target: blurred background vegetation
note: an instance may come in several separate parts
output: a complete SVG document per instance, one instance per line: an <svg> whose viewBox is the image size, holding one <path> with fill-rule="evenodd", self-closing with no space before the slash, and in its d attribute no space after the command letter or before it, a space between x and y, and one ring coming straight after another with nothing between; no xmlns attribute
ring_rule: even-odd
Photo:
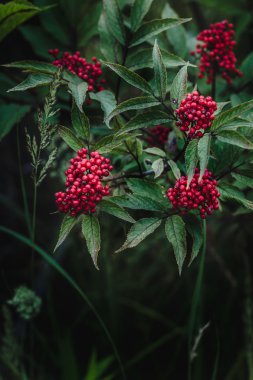
<svg viewBox="0 0 253 380"><path fill-rule="evenodd" d="M58 262L77 282L92 302L107 325L120 354L128 379L187 379L189 349L188 344L189 318L194 300L193 294L199 266L199 258L179 276L173 255L159 230L137 248L118 255L111 254L119 247L126 230L124 222L115 223L115 219L106 215L102 220L102 235L103 247L100 259L100 272L94 269L78 230L71 234L55 255ZM0 375L3 380L22 379L104 380L122 378L107 337L88 306L67 283L39 256L35 254L35 282L32 288L42 300L41 309L32 322L27 321L6 304L18 286L25 285L31 288L30 271L31 249L14 239L1 235L2 243L0 273L1 320ZM234 212L232 204L230 211L210 217L207 224L207 252L201 305L197 312L199 330L194 332L199 341L192 353L193 380L253 380L253 312L251 278L253 233L253 221L250 213ZM0 64L29 59L50 61L48 49L53 48L73 52L78 49L88 60L94 55L102 59L98 25L103 3L98 0L39 0L32 3L41 9L1 40ZM27 235L22 195L22 177L26 188L29 206L32 201L30 160L26 150L24 131L26 125L31 131L35 126L34 113L42 103L47 89L10 93L5 92L21 81L23 75L3 67L0 76L0 137L7 133L1 127L4 123L10 132L1 142L1 168L2 178L0 187L1 224ZM239 66L247 68L247 75L235 81L229 92L220 84L219 93L223 101L231 100L235 105L239 98L244 101L253 98L253 2L249 0L204 0L200 1L170 0L166 16L177 14L181 17L192 17L192 22L159 35L160 46L188 60L190 51L195 45L196 34L210 23L226 18L235 24L237 45L236 50ZM57 238L61 216L55 213L54 194L62 184L62 175L66 161L72 154L64 145L52 173L44 182L39 190L37 230L36 243L51 254ZM61 123L67 125L70 121L68 96L60 92ZM159 18L166 4L165 0L155 0L146 19ZM97 126L101 125L102 114L93 103L86 112ZM115 78L105 71L108 88L115 92ZM119 5L129 13L129 0L119 0ZM198 86L206 94L210 89L201 81ZM178 35L185 36L185 44L177 43ZM124 86L120 95L124 98Z"/></svg>

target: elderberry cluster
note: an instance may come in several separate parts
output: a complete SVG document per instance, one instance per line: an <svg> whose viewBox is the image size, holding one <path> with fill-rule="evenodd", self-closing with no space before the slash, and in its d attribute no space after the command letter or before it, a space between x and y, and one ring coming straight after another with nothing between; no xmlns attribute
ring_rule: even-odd
<svg viewBox="0 0 253 380"><path fill-rule="evenodd" d="M213 177L213 173L206 169L202 179L199 182L199 171L196 167L195 172L192 180L187 189L187 181L188 177L184 176L180 177L176 182L174 188L169 188L167 195L169 200L172 204L172 208L181 210L183 214L190 210L198 209L202 219L206 219L206 215L210 215L219 208L218 199L220 195L216 187L217 181Z"/></svg>
<svg viewBox="0 0 253 380"><path fill-rule="evenodd" d="M148 130L149 134L149 135L145 137L145 141L150 145L155 147L159 147L164 146L164 145L168 140L168 136L171 130L171 129L165 126L161 125L158 125Z"/></svg>
<svg viewBox="0 0 253 380"><path fill-rule="evenodd" d="M102 76L101 64L96 57L92 57L92 62L87 62L85 57L81 57L81 52L77 51L72 55L68 52L64 52L61 58L58 57L59 53L59 49L50 49L49 52L54 58L52 64L58 67L64 67L72 73L77 75L86 82L88 83L88 92L98 92L104 90L103 84L107 82L103 79L98 79Z"/></svg>
<svg viewBox="0 0 253 380"><path fill-rule="evenodd" d="M203 42L203 44L197 44L196 48L196 52L200 57L200 63L199 70L200 68L199 78L203 78L206 72L207 77L207 83L212 83L216 74L221 74L228 84L232 84L232 79L236 76L242 76L242 74L236 67L236 58L233 50L236 43L233 39L234 34L233 25L226 20L210 25L210 28L204 30L198 35L197 40ZM190 54L195 55L194 51Z"/></svg>
<svg viewBox="0 0 253 380"><path fill-rule="evenodd" d="M110 163L110 159L103 157L97 151L90 153L90 158L88 157L86 148L83 148L77 152L77 156L71 159L69 168L65 171L66 179L65 185L66 187L66 192L57 192L55 195L56 199L56 203L60 212L67 213L74 217L81 213L86 214L95 212L97 203L105 196L109 195L109 187L102 184L101 179L104 177L108 176L113 167Z"/></svg>
<svg viewBox="0 0 253 380"><path fill-rule="evenodd" d="M181 131L186 132L189 139L197 138L201 138L203 135L203 131L210 127L212 122L215 117L214 112L217 108L217 104L210 96L204 97L203 95L199 95L198 91L194 91L191 93L186 95L186 98L181 101L180 108L176 109L176 113L178 120L175 125L179 126Z"/></svg>

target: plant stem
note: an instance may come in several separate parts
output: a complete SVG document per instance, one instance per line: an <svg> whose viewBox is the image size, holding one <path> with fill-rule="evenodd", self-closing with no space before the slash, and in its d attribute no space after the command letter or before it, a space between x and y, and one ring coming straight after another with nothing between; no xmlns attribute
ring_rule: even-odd
<svg viewBox="0 0 253 380"><path fill-rule="evenodd" d="M191 310L188 325L188 380L191 380L191 360L190 355L192 346L193 336L194 331L196 326L196 321L201 301L203 286L203 282L204 268L206 253L206 220L203 220L203 242L200 260L199 265L199 269L197 278L194 290Z"/></svg>
<svg viewBox="0 0 253 380"><path fill-rule="evenodd" d="M213 81L212 81L211 96L214 101L215 100L216 94L216 73L214 73Z"/></svg>

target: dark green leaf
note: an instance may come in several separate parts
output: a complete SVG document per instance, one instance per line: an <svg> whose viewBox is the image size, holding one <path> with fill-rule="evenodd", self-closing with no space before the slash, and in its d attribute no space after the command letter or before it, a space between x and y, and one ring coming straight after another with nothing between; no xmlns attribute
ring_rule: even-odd
<svg viewBox="0 0 253 380"><path fill-rule="evenodd" d="M168 239L171 244L172 244L175 256L179 271L179 274L181 274L182 268L186 255L187 251L186 240L186 235L185 224L183 220L180 216L176 215L173 215L167 219L165 226L165 232Z"/></svg>
<svg viewBox="0 0 253 380"><path fill-rule="evenodd" d="M72 125L78 137L83 138L81 139L87 140L89 139L90 131L90 127L89 120L86 115L82 112L80 112L78 108L74 102L73 102L72 106L72 110L71 115Z"/></svg>
<svg viewBox="0 0 253 380"><path fill-rule="evenodd" d="M131 10L131 30L135 32L141 25L143 19L148 12L153 1L154 0L135 0Z"/></svg>
<svg viewBox="0 0 253 380"><path fill-rule="evenodd" d="M114 204L113 197L109 198L111 199L103 199L99 204L99 209L102 211L117 217L123 220L127 221L131 223L135 223L135 221L128 212L124 210L124 208L115 203Z"/></svg>
<svg viewBox="0 0 253 380"><path fill-rule="evenodd" d="M81 113L83 113L83 107L82 109L86 96L86 95L88 88L88 83L81 80L80 81L70 82L68 84L71 94L77 106Z"/></svg>
<svg viewBox="0 0 253 380"><path fill-rule="evenodd" d="M243 193L234 186L230 185L232 184L227 184L223 183L221 184L219 184L219 191L221 195L221 200L233 200L239 203L248 209L253 210L253 202L249 200L246 199Z"/></svg>
<svg viewBox="0 0 253 380"><path fill-rule="evenodd" d="M155 77L156 87L159 97L163 100L165 100L166 94L167 78L167 74L166 70L162 57L161 52L157 43L156 39L155 42L153 50L153 60Z"/></svg>
<svg viewBox="0 0 253 380"><path fill-rule="evenodd" d="M127 236L127 238L125 242L121 248L116 251L116 253L120 252L126 249L135 247L149 235L155 231L160 225L162 221L158 218L145 218L137 221L131 228Z"/></svg>
<svg viewBox="0 0 253 380"><path fill-rule="evenodd" d="M151 126L155 126L160 124L167 123L169 120L168 116L165 112L156 110L157 111L149 111L145 113L137 115L125 125L125 127L119 130L116 134L117 136L121 134L135 130L141 128L143 128Z"/></svg>
<svg viewBox="0 0 253 380"><path fill-rule="evenodd" d="M131 179L127 179L127 184L130 190L135 194L143 195L163 203L166 202L166 204L168 203L166 199L163 194L163 188L155 182L143 179L133 178L129 178Z"/></svg>
<svg viewBox="0 0 253 380"><path fill-rule="evenodd" d="M180 104L181 102L184 98L187 92L187 66L183 66L177 74L173 81L171 86L170 95L171 103L173 108L177 108Z"/></svg>
<svg viewBox="0 0 253 380"><path fill-rule="evenodd" d="M67 145L75 151L77 151L82 148L83 148L83 144L82 141L77 138L70 129L66 128L67 127L60 126L58 129L59 134L64 141L65 141Z"/></svg>
<svg viewBox="0 0 253 380"><path fill-rule="evenodd" d="M123 79L128 83L137 88L145 92L152 94L152 92L153 92L151 87L146 80L134 72L133 72L125 67L118 64L111 63L107 62L102 62L107 66Z"/></svg>
<svg viewBox="0 0 253 380"><path fill-rule="evenodd" d="M239 116L253 108L253 100L250 100L250 101L240 104L230 109L219 114L214 120L212 124L211 129L213 131L218 129L219 127L232 121Z"/></svg>
<svg viewBox="0 0 253 380"><path fill-rule="evenodd" d="M170 28L172 28L183 23L192 20L190 19L179 19L168 18L166 19L159 19L150 21L143 24L134 35L134 36L131 42L130 47L136 46L154 36Z"/></svg>
<svg viewBox="0 0 253 380"><path fill-rule="evenodd" d="M111 31L111 32L116 39L123 45L125 44L125 38L126 36L125 29L121 13L118 5L117 0L103 0L104 7L108 26Z"/></svg>
<svg viewBox="0 0 253 380"><path fill-rule="evenodd" d="M242 174L240 173L236 173L232 172L231 174L234 179L235 179L242 184L251 188L253 188L253 174L252 172L252 177L250 177L247 175Z"/></svg>
<svg viewBox="0 0 253 380"><path fill-rule="evenodd" d="M231 130L232 131L224 130L220 132L219 133L217 136L218 139L223 142L237 146L238 146L245 149L249 149L249 150L253 149L253 143L247 139L247 138L235 131Z"/></svg>
<svg viewBox="0 0 253 380"><path fill-rule="evenodd" d="M25 91L25 90L41 86L48 85L53 81L53 77L50 75L45 74L41 73L42 74L31 74L22 82L16 86L7 91L7 92L20 91Z"/></svg>
<svg viewBox="0 0 253 380"><path fill-rule="evenodd" d="M96 268L99 269L97 263L98 254L100 249L101 240L100 235L100 227L98 219L93 215L84 215L82 223L82 232L85 238L88 250L91 256L93 261Z"/></svg>
<svg viewBox="0 0 253 380"><path fill-rule="evenodd" d="M37 61L28 60L26 61L19 61L3 65L6 67L15 68L16 68L33 72L38 72L52 75L56 73L58 69L57 67L51 64L43 62Z"/></svg>
<svg viewBox="0 0 253 380"><path fill-rule="evenodd" d="M100 49L102 53L106 60L113 61L117 60L116 59L115 50L115 45L116 41L109 30L108 26L106 22L106 17L104 12L103 11L99 20L98 26L100 37Z"/></svg>
<svg viewBox="0 0 253 380"><path fill-rule="evenodd" d="M131 110L136 110L148 108L154 106L156 106L160 104L154 97L150 96L141 96L143 97L138 97L126 100L120 104L107 116L106 121L108 123L109 123L111 119L121 113Z"/></svg>
<svg viewBox="0 0 253 380"><path fill-rule="evenodd" d="M203 241L203 232L201 220L195 216L189 213L186 217L186 227L192 238L193 242L192 247L191 258L189 264L190 265L197 256L201 248Z"/></svg>
<svg viewBox="0 0 253 380"><path fill-rule="evenodd" d="M114 202L120 206L135 210L139 210L154 211L163 212L164 210L164 204L163 204L157 200L151 198L146 195L136 194L125 194L127 195L118 196L114 197Z"/></svg>
<svg viewBox="0 0 253 380"><path fill-rule="evenodd" d="M186 174L188 177L187 184L187 188L189 185L194 175L198 160L198 140L196 139L192 140L191 140L186 149L185 154L185 158Z"/></svg>
<svg viewBox="0 0 253 380"><path fill-rule="evenodd" d="M77 223L78 219L69 215L66 215L63 220L61 225L60 230L59 237L56 245L54 249L54 253L55 252L57 248L61 245L68 235L76 223Z"/></svg>
<svg viewBox="0 0 253 380"><path fill-rule="evenodd" d="M198 154L200 166L200 175L199 180L201 180L207 167L209 159L210 154L211 138L211 134L207 133L205 133L203 137L199 139L198 146Z"/></svg>

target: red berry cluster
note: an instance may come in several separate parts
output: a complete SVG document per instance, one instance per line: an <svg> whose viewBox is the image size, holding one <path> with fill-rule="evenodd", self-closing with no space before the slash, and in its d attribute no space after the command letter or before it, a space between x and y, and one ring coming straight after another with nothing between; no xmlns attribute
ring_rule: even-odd
<svg viewBox="0 0 253 380"><path fill-rule="evenodd" d="M190 94L187 94L186 98L181 101L180 108L176 109L176 113L178 118L176 125L180 127L181 131L186 132L189 139L196 138L200 138L204 135L202 131L210 127L212 122L215 117L214 112L217 108L217 104L210 96L204 97L203 95L199 95L198 91L194 91Z"/></svg>
<svg viewBox="0 0 253 380"><path fill-rule="evenodd" d="M211 24L209 29L205 29L198 35L197 40L203 42L203 44L197 44L196 49L196 53L201 56L199 70L200 68L199 78L203 78L204 74L207 73L207 83L212 83L216 74L221 74L228 84L232 84L232 79L236 76L242 76L242 74L236 67L236 58L233 49L236 43L233 39L234 34L233 25L226 20L212 24ZM195 51L190 53L194 55Z"/></svg>
<svg viewBox="0 0 253 380"><path fill-rule="evenodd" d="M164 145L168 140L168 136L171 130L171 129L165 126L161 125L158 125L148 130L149 134L149 135L145 137L145 141L150 145L155 147L159 147L164 146Z"/></svg>
<svg viewBox="0 0 253 380"><path fill-rule="evenodd" d="M101 64L96 57L91 58L93 62L87 62L85 58L81 57L81 53L78 51L72 55L70 53L66 52L63 53L61 58L58 57L59 53L59 49L50 49L49 52L54 58L52 64L58 67L63 67L69 70L71 73L76 74L82 79L88 83L88 91L92 92L95 91L100 91L104 90L103 84L107 82L103 79L99 80L99 77L102 75Z"/></svg>
<svg viewBox="0 0 253 380"><path fill-rule="evenodd" d="M95 212L97 203L105 196L109 195L109 187L102 185L101 179L109 175L109 172L114 168L110 164L110 160L102 156L96 151L91 153L89 158L87 154L87 149L85 148L79 150L75 158L70 159L70 167L64 172L67 178L65 184L66 188L66 192L59 192L55 194L56 199L56 203L60 212L68 213L74 217L81 213L85 214Z"/></svg>
<svg viewBox="0 0 253 380"><path fill-rule="evenodd" d="M174 209L181 209L183 214L188 211L194 209L198 209L200 214L201 218L205 219L207 215L211 215L213 211L219 209L218 198L220 194L216 188L217 182L213 177L213 173L206 169L202 179L199 182L199 171L196 167L194 176L188 188L187 187L187 176L183 176L178 179L175 184L174 188L169 188L167 195Z"/></svg>

